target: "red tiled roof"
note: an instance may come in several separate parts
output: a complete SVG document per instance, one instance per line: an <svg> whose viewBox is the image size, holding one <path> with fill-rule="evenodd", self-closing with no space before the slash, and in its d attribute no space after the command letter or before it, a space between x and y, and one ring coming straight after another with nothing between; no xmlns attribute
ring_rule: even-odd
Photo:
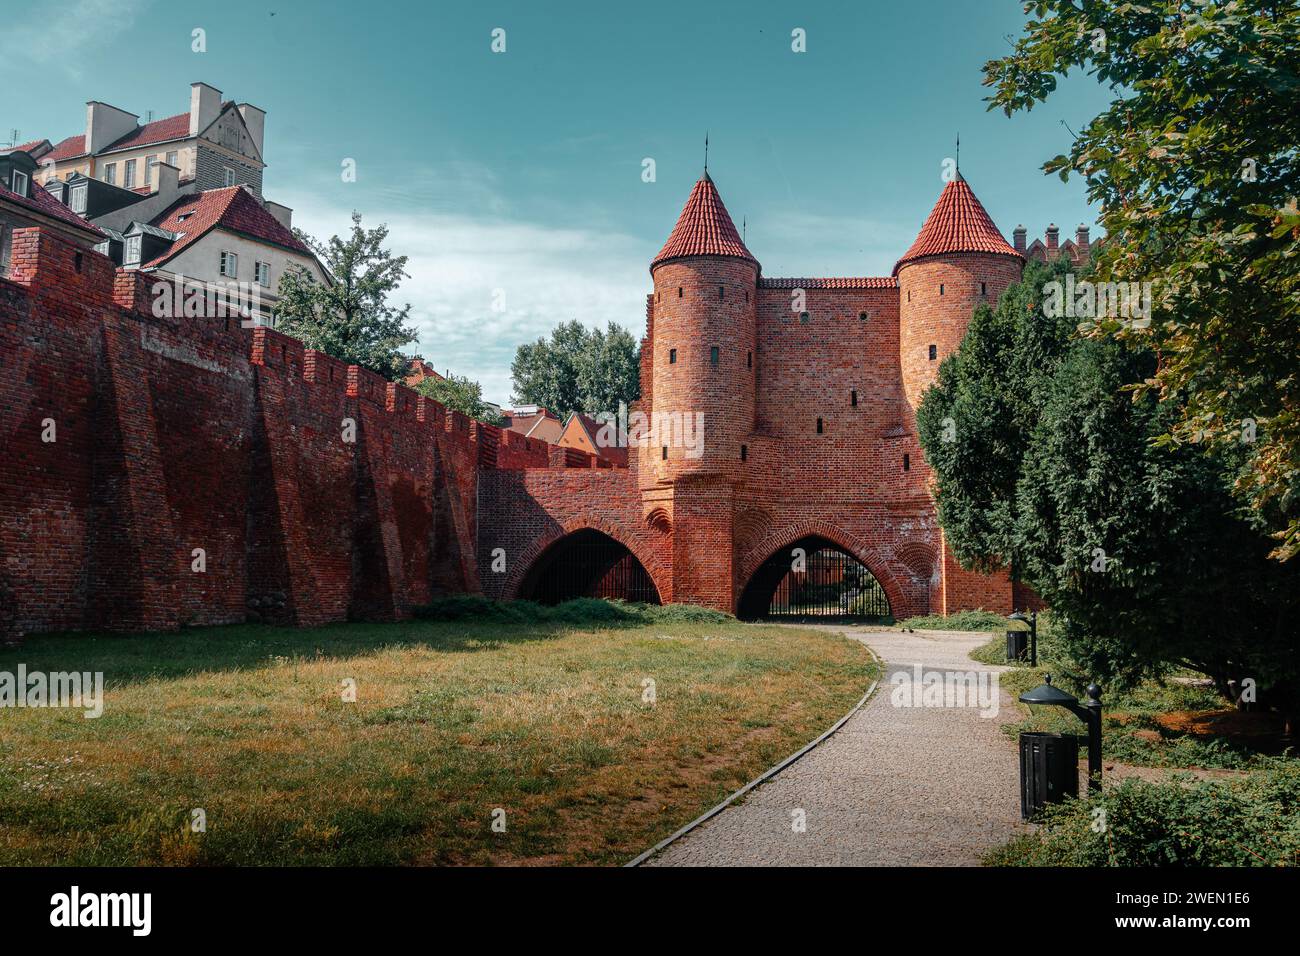
<svg viewBox="0 0 1300 956"><path fill-rule="evenodd" d="M310 256L312 252L272 215L241 185L190 194L180 199L149 224L171 232L184 234L165 253L142 266L146 268L157 266L170 259L214 228L221 227Z"/></svg>
<svg viewBox="0 0 1300 956"><path fill-rule="evenodd" d="M584 413L573 414L585 431L597 456L606 460L617 466L626 467L628 463L628 452L627 447L618 445L606 446L601 445L598 438L604 426L594 418Z"/></svg>
<svg viewBox="0 0 1300 956"><path fill-rule="evenodd" d="M33 180L29 186L31 195L24 198L0 185L0 198L13 202L75 227L100 239L105 238L105 234L92 224L73 213L69 207L60 202L40 185Z"/></svg>
<svg viewBox="0 0 1300 956"><path fill-rule="evenodd" d="M43 139L41 140L31 141L13 146L0 149L0 152L9 153L21 151L30 153L48 141Z"/></svg>
<svg viewBox="0 0 1300 956"><path fill-rule="evenodd" d="M85 135L75 135L67 138L54 145L53 149L43 157L41 161L58 161L80 156L85 154Z"/></svg>
<svg viewBox="0 0 1300 956"><path fill-rule="evenodd" d="M791 289L841 289L846 290L869 289L884 289L897 288L899 284L897 277L884 277L801 278L761 278L758 282L758 288Z"/></svg>
<svg viewBox="0 0 1300 956"><path fill-rule="evenodd" d="M695 185L669 238L651 264L651 268L663 261L678 257L704 255L738 257L758 264L741 239L707 171Z"/></svg>
<svg viewBox="0 0 1300 956"><path fill-rule="evenodd" d="M141 125L99 151L100 153L150 145L185 138L189 135L189 113L185 112ZM58 161L85 155L85 135L70 136L56 145L42 160ZM234 105L234 100L222 102L218 116ZM36 145L42 141L37 141L30 145Z"/></svg>
<svg viewBox="0 0 1300 956"><path fill-rule="evenodd" d="M404 381L407 386L414 387L426 379L445 380L445 376L439 373L425 361L418 359L413 359L408 368L408 373Z"/></svg>
<svg viewBox="0 0 1300 956"><path fill-rule="evenodd" d="M956 178L948 182L910 249L898 261L893 271L896 276L899 268L906 263L923 257L956 252L976 252L1002 254L1023 258L1004 238L965 180L958 174Z"/></svg>
<svg viewBox="0 0 1300 956"><path fill-rule="evenodd" d="M105 152L154 144L187 137L189 133L189 112L144 124L105 147L100 152Z"/></svg>

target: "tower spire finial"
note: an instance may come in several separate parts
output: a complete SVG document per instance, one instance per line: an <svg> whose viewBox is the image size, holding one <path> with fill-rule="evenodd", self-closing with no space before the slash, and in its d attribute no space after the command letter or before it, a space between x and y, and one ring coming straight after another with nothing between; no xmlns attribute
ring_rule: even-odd
<svg viewBox="0 0 1300 956"><path fill-rule="evenodd" d="M707 129L706 134L704 148L704 171L707 175L708 169L708 157L709 137Z"/></svg>
<svg viewBox="0 0 1300 956"><path fill-rule="evenodd" d="M955 171L959 173L960 171L960 135L958 131L956 135Z"/></svg>

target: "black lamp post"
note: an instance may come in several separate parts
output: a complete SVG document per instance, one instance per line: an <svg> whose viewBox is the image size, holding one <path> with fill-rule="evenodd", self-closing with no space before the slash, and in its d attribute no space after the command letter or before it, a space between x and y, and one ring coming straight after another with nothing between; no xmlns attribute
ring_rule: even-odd
<svg viewBox="0 0 1300 956"><path fill-rule="evenodd" d="M1008 616L1008 620L1024 623L1028 623L1030 634L1030 667L1036 667L1037 663L1037 654L1036 650L1037 644L1036 609L1028 616L1021 612L1017 611Z"/></svg>
<svg viewBox="0 0 1300 956"><path fill-rule="evenodd" d="M1094 682L1087 686L1088 701L1086 705L1080 705L1077 698L1062 691L1051 685L1051 675L1045 675L1045 683L1021 695L1019 699L1022 703L1060 706L1070 711L1086 724L1088 729L1088 746L1089 792L1099 791L1101 787L1102 769L1102 747L1101 724L1102 705L1100 699L1100 688Z"/></svg>

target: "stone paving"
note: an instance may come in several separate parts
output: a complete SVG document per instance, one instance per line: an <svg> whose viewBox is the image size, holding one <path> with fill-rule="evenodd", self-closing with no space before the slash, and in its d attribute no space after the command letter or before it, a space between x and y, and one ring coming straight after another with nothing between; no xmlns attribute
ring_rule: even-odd
<svg viewBox="0 0 1300 956"><path fill-rule="evenodd" d="M746 865L977 865L983 852L1019 832L1018 755L1014 741L1000 731L1000 725L1017 718L1013 699L1001 688L998 715L990 720L973 707L894 706L892 676L902 670L911 685L916 663L926 671L999 672L1005 669L973 662L966 654L987 640L988 634L963 632L903 632L834 627L873 648L887 666L874 698L835 734L791 766L642 865ZM803 811L807 830L798 833L794 811Z"/></svg>

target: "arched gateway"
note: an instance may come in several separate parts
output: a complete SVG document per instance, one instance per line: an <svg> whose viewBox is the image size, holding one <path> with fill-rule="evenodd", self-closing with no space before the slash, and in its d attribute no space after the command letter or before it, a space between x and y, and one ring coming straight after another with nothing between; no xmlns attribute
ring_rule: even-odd
<svg viewBox="0 0 1300 956"><path fill-rule="evenodd" d="M738 616L749 621L762 618L837 621L851 620L876 621L891 617L891 606L885 589L868 567L848 551L824 537L811 534L774 553L761 564L742 591L737 606Z"/></svg>
<svg viewBox="0 0 1300 956"><path fill-rule="evenodd" d="M649 573L628 547L603 532L593 529L583 529L566 535L553 543L538 557L522 579L516 594L518 598L550 605L582 597L616 599L653 604L661 603L658 591Z"/></svg>

